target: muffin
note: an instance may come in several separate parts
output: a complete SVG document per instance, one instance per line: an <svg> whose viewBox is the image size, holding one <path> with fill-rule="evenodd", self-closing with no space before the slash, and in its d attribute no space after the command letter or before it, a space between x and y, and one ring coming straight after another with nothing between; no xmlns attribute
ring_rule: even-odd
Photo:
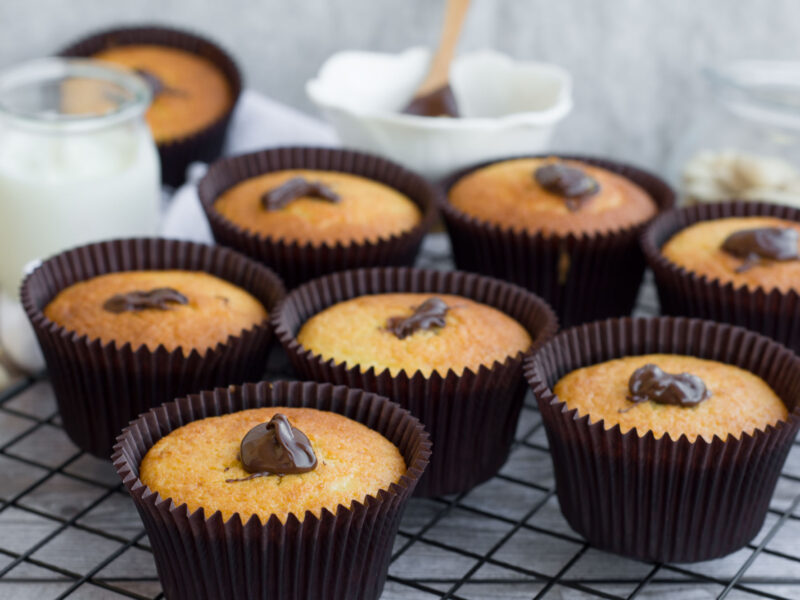
<svg viewBox="0 0 800 600"><path fill-rule="evenodd" d="M399 481L407 469L402 457L395 445L368 427L337 414L308 408L265 407L194 421L169 433L148 450L140 466L140 479L153 491L180 504L185 503L192 512L202 507L209 515L220 510L224 521L239 513L246 522L251 515L257 515L265 524L273 514L284 524L289 514L304 515L308 512L319 518L324 508L334 514L338 505L349 506L354 499L360 502Z"/></svg>
<svg viewBox="0 0 800 600"><path fill-rule="evenodd" d="M481 366L490 367L496 362L501 363L511 356L526 352L532 345L532 338L522 325L499 310L464 297L447 294L391 293L361 296L333 305L310 318L301 328L296 339L303 347L327 360L366 370L372 368L379 372L387 369L393 377L402 371L412 374L418 372L428 378L435 370L441 377L452 371L459 376L467 369L477 373Z"/></svg>
<svg viewBox="0 0 800 600"><path fill-rule="evenodd" d="M521 285L539 294L552 304L564 326L604 317L628 314L632 310L644 270L644 261L635 239L642 227L660 211L672 206L675 194L663 181L650 174L626 165L596 159L548 156L515 158L478 166L453 176L444 183L447 194L441 204L458 268L500 277ZM592 302L584 301L591 294Z"/></svg>
<svg viewBox="0 0 800 600"><path fill-rule="evenodd" d="M289 169L264 174L247 179L223 192L214 203L214 209L223 217L249 233L290 243L309 244L313 246L375 242L407 233L419 224L422 218L421 210L406 195L384 184L351 174L332 171Z"/></svg>
<svg viewBox="0 0 800 600"><path fill-rule="evenodd" d="M90 339L99 339L102 344L115 342L118 347L128 343L135 349L145 345L151 352L160 346L171 352L183 347L187 353L193 350L204 352L264 322L268 316L263 305L247 291L210 274L195 271L164 270L160 271L130 271L100 275L71 285L60 292L44 309L45 317L67 330Z"/></svg>
<svg viewBox="0 0 800 600"><path fill-rule="evenodd" d="M641 237L642 248L654 273L662 312L666 314L698 317L736 324L764 334L800 353L800 298L797 281L800 276L800 257L798 253L800 226L800 210L784 206L753 202L736 201L704 204L669 211L655 219Z"/></svg>
<svg viewBox="0 0 800 600"><path fill-rule="evenodd" d="M153 100L145 116L157 144L167 143L196 133L220 119L230 110L233 103L233 91L223 72L208 59L185 50L152 44L132 44L108 48L96 53L91 57L132 69L145 79L151 88Z"/></svg>
<svg viewBox="0 0 800 600"><path fill-rule="evenodd" d="M152 545L159 577L168 598L308 598L377 600L384 585L397 528L406 503L426 465L431 445L420 422L388 399L359 390L305 382L261 383L230 387L187 397L154 409L132 422L119 438L112 463L137 506Z"/></svg>
<svg viewBox="0 0 800 600"><path fill-rule="evenodd" d="M362 266L409 265L414 262L423 238L435 218L436 190L422 178L398 165L374 156L345 150L295 147L273 149L221 160L212 165L197 187L200 199L217 243L232 247L273 268L292 288L312 278L336 271Z"/></svg>
<svg viewBox="0 0 800 600"><path fill-rule="evenodd" d="M285 292L280 279L268 269L228 249L187 242L158 239L137 239L102 242L66 251L44 262L26 278L21 289L22 303L36 333L48 367L65 431L81 449L107 459L117 433L133 418L150 407L198 389L261 377L266 367L266 357L271 334L267 318Z"/></svg>
<svg viewBox="0 0 800 600"><path fill-rule="evenodd" d="M708 321L665 317L644 319L614 319L576 327L558 335L526 361L525 373L536 397L547 434L561 510L571 526L594 546L638 559L660 562L689 562L709 560L734 552L749 542L761 530L781 469L800 426L800 359L784 346L743 328Z"/></svg>
<svg viewBox="0 0 800 600"><path fill-rule="evenodd" d="M504 463L510 450L525 390L521 372L522 358L551 336L558 326L554 314L544 301L522 288L494 279L466 273L402 268L384 268L347 271L316 279L295 289L271 315L271 322L295 369L305 378L348 385L390 397L421 420L430 434L435 447L430 466L415 493L429 497L464 492L495 475Z"/></svg>
<svg viewBox="0 0 800 600"><path fill-rule="evenodd" d="M192 33L165 27L140 26L110 30L86 37L61 51L61 56L96 58L134 69L149 83L153 93L153 102L146 116L158 146L164 183L176 187L184 182L188 165L194 161L210 162L221 154L229 122L242 88L241 74L231 57L218 45Z"/></svg>

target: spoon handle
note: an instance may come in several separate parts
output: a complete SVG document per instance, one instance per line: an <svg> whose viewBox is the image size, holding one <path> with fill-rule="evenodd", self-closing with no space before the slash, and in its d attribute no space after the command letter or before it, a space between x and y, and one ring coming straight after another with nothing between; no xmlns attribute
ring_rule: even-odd
<svg viewBox="0 0 800 600"><path fill-rule="evenodd" d="M470 0L447 0L445 17L439 45L432 59L430 68L426 77L417 90L415 97L420 97L438 90L448 84L450 65L453 59L463 23L469 7Z"/></svg>

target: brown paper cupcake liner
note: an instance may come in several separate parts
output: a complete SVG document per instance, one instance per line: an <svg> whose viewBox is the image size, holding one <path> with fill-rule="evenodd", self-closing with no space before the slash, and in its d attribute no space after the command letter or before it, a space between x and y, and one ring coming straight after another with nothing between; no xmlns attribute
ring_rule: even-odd
<svg viewBox="0 0 800 600"><path fill-rule="evenodd" d="M168 352L163 345L151 350L144 346L133 348L131 344L103 343L68 330L46 318L42 310L60 291L77 282L106 273L142 269L175 269L204 271L228 281L248 291L271 312L285 293L279 278L268 269L231 250L189 242L159 239L129 239L96 243L67 251L47 260L24 280L21 291L22 304L33 326L43 352L51 378L64 428L76 446L96 456L108 459L116 435L130 420L151 407L191 392L248 380L259 380L265 370L267 350L272 334L267 320L203 352L179 349Z"/></svg>
<svg viewBox="0 0 800 600"><path fill-rule="evenodd" d="M220 244L232 247L271 267L280 274L289 288L314 278L334 272L361 267L384 266L412 266L424 236L436 218L436 189L418 175L396 164L375 156L347 150L305 147L284 147L223 159L213 164L200 182L198 192L215 239ZM266 173L286 169L310 169L329 170L355 174L388 185L409 197L422 211L422 221L409 231L373 242L361 242L314 245L276 239L247 231L227 219L214 209L214 203L220 194L241 181Z"/></svg>
<svg viewBox="0 0 800 600"><path fill-rule="evenodd" d="M556 332L557 321L550 307L535 295L517 286L491 278L467 273L404 268L377 268L342 272L314 280L292 291L272 315L273 326L294 367L304 378L347 385L387 396L419 418L430 433L434 446L429 468L417 488L417 495L429 497L466 491L495 475L508 458L525 392L522 370L522 353L474 372L468 369L459 374L449 370L445 375L435 372L426 377L418 371L410 374L404 371L392 376L388 369L378 372L373 368L364 371L358 366L347 368L346 364L324 359L301 346L295 338L302 324L315 314L336 303L362 295L398 292L425 292L455 294L495 307L518 321L530 333L535 349Z"/></svg>
<svg viewBox="0 0 800 600"><path fill-rule="evenodd" d="M248 384L191 395L150 410L128 426L119 437L112 462L139 511L153 548L158 574L168 598L181 598L315 600L378 599L385 581L394 539L404 507L428 462L431 445L425 430L416 418L388 399L366 392L328 384L284 382ZM139 480L139 466L147 451L160 439L177 428L195 420L263 406L307 407L341 414L379 432L398 447L406 462L407 472L399 481L371 496L355 499L350 506L339 505L334 513L324 508L320 514L290 515L283 523L274 515L265 524L258 517L236 514L224 523L220 511L207 515L202 508L190 513L186 504L177 505L176 499L163 498Z"/></svg>
<svg viewBox="0 0 800 600"><path fill-rule="evenodd" d="M784 293L774 289L738 287L699 275L669 261L661 252L661 247L677 232L697 222L730 217L767 216L800 222L800 210L785 206L756 202L735 201L697 205L668 211L654 220L642 233L641 244L649 265L654 272L662 313L671 315L696 317L735 324L760 332L786 345L796 352L800 352L800 295L794 290Z"/></svg>
<svg viewBox="0 0 800 600"><path fill-rule="evenodd" d="M536 396L548 437L561 509L570 525L596 547L639 559L667 562L705 561L731 553L745 545L761 530L780 471L800 425L800 359L788 349L763 336L738 327L693 319L665 317L644 319L614 319L576 327L558 335L525 363L525 373ZM736 365L763 378L786 404L790 412L788 420L736 438L688 441L685 435L676 440L667 435L656 440L652 430L641 436L634 428L623 435L618 424L608 430L603 421L591 422L588 416L569 409L551 390L559 379L574 369L621 357L649 353L670 353L690 355Z"/></svg>
<svg viewBox="0 0 800 600"><path fill-rule="evenodd" d="M152 44L173 47L198 55L210 61L221 71L228 81L232 94L232 104L221 117L198 132L179 139L158 143L158 149L161 161L162 181L175 188L184 182L188 165L195 161L211 162L221 155L229 122L243 87L241 73L230 55L216 44L194 33L158 26L140 26L114 29L94 34L71 45L60 52L61 57L90 57L103 50L117 46L137 44Z"/></svg>
<svg viewBox="0 0 800 600"><path fill-rule="evenodd" d="M518 284L540 295L553 306L563 327L602 318L629 315L633 309L645 268L645 262L638 244L638 237L646 223L605 233L560 236L526 232L492 224L468 215L454 207L447 199L448 192L458 180L477 169L500 161L494 160L462 171L444 181L440 207L451 241L456 264L459 269L490 275ZM557 155L561 158L580 161L603 168L627 178L640 186L654 199L660 212L674 206L675 194L667 183L653 174L626 164L583 156Z"/></svg>

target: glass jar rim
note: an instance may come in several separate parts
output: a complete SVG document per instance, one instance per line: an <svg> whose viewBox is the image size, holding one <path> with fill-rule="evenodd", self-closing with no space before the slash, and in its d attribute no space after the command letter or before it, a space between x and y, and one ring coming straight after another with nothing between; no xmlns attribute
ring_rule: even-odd
<svg viewBox="0 0 800 600"><path fill-rule="evenodd" d="M779 126L800 129L800 61L766 60L740 60L706 68L705 73L715 94L730 110L743 117Z"/></svg>
<svg viewBox="0 0 800 600"><path fill-rule="evenodd" d="M24 62L0 72L0 118L26 128L49 132L81 132L104 128L128 121L142 116L152 101L152 92L146 81L130 69L88 58L47 57ZM54 111L26 110L11 106L6 99L8 94L25 86L43 85L51 82L70 78L94 80L116 86L125 92L125 97L120 95L118 104L112 109L104 112L68 114Z"/></svg>

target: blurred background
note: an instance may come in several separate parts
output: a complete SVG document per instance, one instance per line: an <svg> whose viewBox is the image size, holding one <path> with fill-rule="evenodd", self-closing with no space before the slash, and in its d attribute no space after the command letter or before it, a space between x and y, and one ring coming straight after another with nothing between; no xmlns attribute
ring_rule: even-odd
<svg viewBox="0 0 800 600"><path fill-rule="evenodd" d="M492 47L518 58L548 61L567 68L574 76L575 109L559 128L553 148L583 151L631 160L654 169L663 169L673 146L691 122L698 106L707 106L709 90L699 71L704 67L741 58L790 59L798 54L797 24L800 20L800 3L794 0L646 0L474 0L460 44L461 51ZM4 35L0 37L0 68L34 57L49 54L89 32L124 23L159 22L197 30L222 43L242 65L248 86L305 111L315 113L302 88L329 55L341 49L365 49L395 52L414 45L436 45L441 23L442 1L422 0L227 0L223 2L199 2L195 0L138 0L131 2L100 0L3 0L0 4L0 23L4 23Z"/></svg>

